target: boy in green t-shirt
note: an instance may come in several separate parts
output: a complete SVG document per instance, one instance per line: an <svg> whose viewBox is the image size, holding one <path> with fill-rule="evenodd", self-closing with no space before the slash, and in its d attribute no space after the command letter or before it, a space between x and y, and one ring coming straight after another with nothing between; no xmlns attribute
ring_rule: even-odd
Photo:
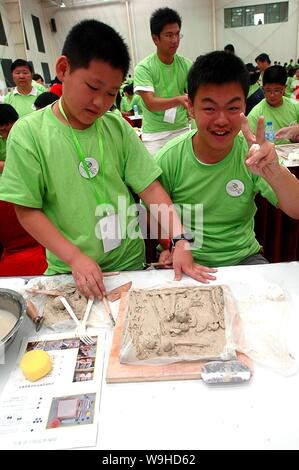
<svg viewBox="0 0 299 470"><path fill-rule="evenodd" d="M181 30L181 18L177 12L169 8L160 8L154 11L150 19L151 35L157 50L141 61L136 67L134 73L134 91L140 95L143 101L142 141L152 156L171 139L189 130L188 124L187 99L187 74L192 64L191 60L176 54L182 37Z"/></svg>
<svg viewBox="0 0 299 470"><path fill-rule="evenodd" d="M18 114L12 106L8 104L2 103L0 106L0 176L4 169L6 157L6 141L8 137L10 131L12 127L19 118Z"/></svg>
<svg viewBox="0 0 299 470"><path fill-rule="evenodd" d="M287 78L287 73L284 67L278 65L274 65L267 68L264 73L263 78L263 89L265 96L250 112L248 115L248 121L252 132L254 132L256 128L257 122L260 116L264 116L266 122L271 121L276 135L279 129L286 126L295 124L299 122L299 104L284 96ZM275 137L275 144L282 144L289 143L289 140Z"/></svg>
<svg viewBox="0 0 299 470"><path fill-rule="evenodd" d="M264 118L259 119L256 130L256 136L251 133L244 113L249 84L247 71L242 61L236 56L219 50L198 58L190 70L188 77L188 88L190 104L190 113L195 119L198 129L177 138L167 144L155 157L163 172L159 178L175 204L179 206L182 220L186 229L191 232L195 241L192 248L194 258L197 262L211 266L225 266L241 264L258 264L267 262L260 252L261 248L254 235L255 194L260 193L273 204L278 206L292 217L299 217L299 183L285 167L279 165L274 145L264 139ZM171 261L171 254L166 249L161 255L161 261ZM239 134L241 123L244 136Z"/></svg>
<svg viewBox="0 0 299 470"><path fill-rule="evenodd" d="M123 115L128 116L129 116L133 115L135 111L134 108L135 104L137 107L138 116L142 114L142 100L140 96L135 94L134 95L133 87L133 83L130 84L125 86L123 90L124 95L121 100L120 107L120 109Z"/></svg>
<svg viewBox="0 0 299 470"><path fill-rule="evenodd" d="M111 108L129 65L129 56L127 47L120 36L109 26L95 20L86 20L74 26L67 36L61 56L57 59L56 68L57 77L63 82L63 93L60 101L24 117L17 122L10 133L7 145L7 160L0 187L0 199L15 203L17 216L25 229L37 240L47 248L48 274L72 272L78 287L86 297L101 296L105 291L101 271L140 269L144 260L144 243L139 231L135 205L128 186L145 202L146 206L163 203L171 210L172 204L170 198L156 179L161 171L146 150L134 131L125 120L107 111ZM180 279L182 271L199 280L213 279L209 269L195 265L187 241L183 238L184 228L174 212L171 227L168 223L165 228L170 237L182 236L176 244L174 259L176 278Z"/></svg>

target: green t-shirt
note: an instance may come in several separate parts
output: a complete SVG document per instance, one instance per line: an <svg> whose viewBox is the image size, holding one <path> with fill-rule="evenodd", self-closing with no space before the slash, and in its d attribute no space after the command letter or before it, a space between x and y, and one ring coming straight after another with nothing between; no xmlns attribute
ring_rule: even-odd
<svg viewBox="0 0 299 470"><path fill-rule="evenodd" d="M39 90L36 87L36 94L22 95L18 93L14 93L13 91L9 92L4 98L4 102L13 106L17 112L20 118L21 117L35 111L35 108L33 108L34 103L38 95L39 96L43 92Z"/></svg>
<svg viewBox="0 0 299 470"><path fill-rule="evenodd" d="M0 138L0 161L5 161L6 159L6 140L1 137Z"/></svg>
<svg viewBox="0 0 299 470"><path fill-rule="evenodd" d="M134 91L151 91L158 97L169 98L184 95L187 91L187 77L188 73L193 61L179 55L175 55L173 63L169 65L162 63L155 52L144 59L136 66L134 74ZM163 121L165 112L153 112L149 111L143 102L143 115L142 130L146 133L152 133L177 130L188 126L188 114L186 109L182 106L177 106L175 121L174 123L168 123Z"/></svg>
<svg viewBox="0 0 299 470"><path fill-rule="evenodd" d="M193 130L172 140L167 144L156 154L155 159L161 168L163 172L159 179L173 201L181 209L181 218L186 230L195 236L195 243L192 252L195 259L198 263L210 266L224 266L235 265L245 258L258 252L261 247L255 238L254 227L254 217L256 210L254 199L255 195L259 192L270 201L273 205L277 205L277 199L273 191L264 179L253 174L244 164L245 156L248 151L248 146L243 136L236 136L232 150L225 159L215 164L207 165L200 162L196 157L193 150L192 137L197 132Z"/></svg>
<svg viewBox="0 0 299 470"><path fill-rule="evenodd" d="M298 104L290 100L289 98L283 97L283 102L281 106L277 107L270 106L265 99L261 100L250 112L247 116L250 128L254 134L255 133L258 119L261 115L265 117L265 125L267 121L272 121L273 126L275 133L280 129L299 122L299 102ZM281 144L290 143L289 139L275 139L275 144Z"/></svg>
<svg viewBox="0 0 299 470"><path fill-rule="evenodd" d="M293 91L293 87L294 77L288 77L287 79L285 91L285 96L289 98L291 98Z"/></svg>
<svg viewBox="0 0 299 470"><path fill-rule="evenodd" d="M120 108L122 112L129 112L133 110L133 106L136 105L137 105L139 114L142 114L142 105L143 101L139 95L134 94L130 100L129 100L127 96L123 96L121 101Z"/></svg>
<svg viewBox="0 0 299 470"><path fill-rule="evenodd" d="M254 83L256 84L250 85L249 91L247 97L248 98L260 88L259 84L258 83Z"/></svg>
<svg viewBox="0 0 299 470"><path fill-rule="evenodd" d="M103 158L103 167L91 181L81 176L79 172L80 159L76 150L69 127L58 120L53 113L51 107L46 107L19 120L11 130L7 143L7 159L0 186L0 198L23 206L41 209L64 236L86 254L98 262L103 270L117 270L140 269L144 260L144 240L137 237L133 239L128 238L123 228L122 233L123 239L120 246L109 252L104 253L102 240L96 236L100 216L96 214L97 201L94 191L94 187L102 202L112 204L122 221L130 223L130 228L136 227L136 212L134 208L128 214L125 207L135 203L128 189L129 185L135 193L140 193L146 188L160 175L161 171L147 151L131 126L123 119L110 112L99 118L100 136L97 132L95 124L85 130L74 130L85 155L93 157L102 165L99 156L99 138L103 139L104 152ZM70 272L70 268L48 250L47 257L49 266L46 274ZM118 196L122 196L124 207L118 207Z"/></svg>

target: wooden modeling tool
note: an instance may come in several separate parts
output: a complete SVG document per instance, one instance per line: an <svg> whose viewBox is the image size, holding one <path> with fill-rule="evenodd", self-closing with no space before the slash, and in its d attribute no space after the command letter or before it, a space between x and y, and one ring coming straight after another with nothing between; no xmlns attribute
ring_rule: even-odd
<svg viewBox="0 0 299 470"><path fill-rule="evenodd" d="M132 281L129 282L124 284L117 287L110 291L106 293L106 298L111 302L113 302L120 299L122 293L127 292L128 292L132 285Z"/></svg>
<svg viewBox="0 0 299 470"><path fill-rule="evenodd" d="M103 298L103 304L106 312L109 316L113 325L114 327L115 325L116 324L110 308L109 303L106 297L104 295Z"/></svg>
<svg viewBox="0 0 299 470"><path fill-rule="evenodd" d="M29 318L31 318L31 319L35 325L36 332L38 332L41 328L43 324L44 320L44 317L40 315L39 314L37 309L33 303L29 300L27 300L27 305L26 312Z"/></svg>

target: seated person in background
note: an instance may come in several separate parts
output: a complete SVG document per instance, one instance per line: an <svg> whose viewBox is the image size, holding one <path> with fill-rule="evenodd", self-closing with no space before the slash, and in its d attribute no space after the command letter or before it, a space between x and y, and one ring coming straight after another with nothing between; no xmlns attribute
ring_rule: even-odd
<svg viewBox="0 0 299 470"><path fill-rule="evenodd" d="M291 86L292 88L292 93L291 98L295 101L299 101L299 69L298 67L295 71L295 76L294 74L292 82Z"/></svg>
<svg viewBox="0 0 299 470"><path fill-rule="evenodd" d="M140 116L142 113L142 100L140 96L135 94L134 95L133 87L133 83L129 84L131 85L126 85L123 90L124 95L121 100L120 107L120 109L123 115L127 116L135 114L134 113L134 105L138 106L137 107L138 113Z"/></svg>
<svg viewBox="0 0 299 470"><path fill-rule="evenodd" d="M248 116L248 120L251 131L255 132L258 120L260 116L265 116L265 122L271 121L274 129L275 133L281 128L299 122L299 103L295 103L291 100L284 96L285 86L287 79L287 73L284 67L277 65L266 69L263 76L263 87L265 98L252 109ZM280 144L289 143L289 139L283 139L275 138L275 143Z"/></svg>
<svg viewBox="0 0 299 470"><path fill-rule="evenodd" d="M16 86L14 89L4 96L4 103L11 104L16 110L20 118L21 117L30 113L34 111L33 105L36 97L44 91L39 90L32 85L32 67L30 63L22 59L17 59L12 63L11 68L12 78Z"/></svg>
<svg viewBox="0 0 299 470"><path fill-rule="evenodd" d="M20 224L16 216L14 205L8 202L0 201L0 243L3 249L0 258L0 276L40 275L43 274L47 267L45 252L44 248L35 241L23 228ZM1 140L5 144L11 129L18 119L18 115L14 108L8 104L0 104L0 130ZM0 161L0 173L2 173L4 162ZM5 160L6 154L6 147L4 147L4 156L3 160Z"/></svg>
<svg viewBox="0 0 299 470"><path fill-rule="evenodd" d="M292 67L288 69L287 70L287 74L288 76L286 84L285 93L284 95L288 98L290 98L292 97L293 89L293 83L294 79L295 69L296 68Z"/></svg>
<svg viewBox="0 0 299 470"><path fill-rule="evenodd" d="M32 78L35 82L40 84L43 85L44 85L44 81L43 77L39 74L38 73L34 73L32 77Z"/></svg>
<svg viewBox="0 0 299 470"><path fill-rule="evenodd" d="M43 77L39 74L35 73L32 76L32 85L40 91L42 92L46 92L47 90L47 88L45 86Z"/></svg>
<svg viewBox="0 0 299 470"><path fill-rule="evenodd" d="M63 83L63 93L61 99L54 104L21 119L16 123L9 136L7 160L0 187L0 199L15 203L17 216L24 228L47 249L48 268L45 274L72 273L79 290L87 297L101 297L105 292L102 271L136 270L142 269L145 256L144 241L139 230L135 204L128 186L138 195L150 210L160 204L171 210L173 206L170 198L157 180L161 170L148 153L133 129L121 118L107 112L113 104L121 83L129 68L129 53L126 45L114 29L96 20L85 20L75 25L67 35L62 52L56 63L56 74ZM201 266L195 265L186 240L180 238L176 245L173 262L176 279L180 279L183 272L198 280L215 279L209 273L214 271ZM165 229L171 239L184 233L184 229L174 209L171 220L165 223Z"/></svg>
<svg viewBox="0 0 299 470"><path fill-rule="evenodd" d="M15 109L11 105L3 103L4 104L0 104L0 176L4 169L6 157L6 141L11 128L18 119L19 118L18 114Z"/></svg>
<svg viewBox="0 0 299 470"><path fill-rule="evenodd" d="M243 264L262 264L267 262L261 252L261 247L255 237L254 228L254 217L256 210L254 200L255 194L260 193L274 205L279 207L293 217L299 218L299 183L287 169L280 165L273 144L264 140L264 123L261 117L258 122L255 136L250 130L244 113L246 97L249 89L248 74L244 64L237 56L220 51L216 51L198 58L190 70L188 77L188 88L190 104L190 113L195 119L198 130L191 131L169 142L155 157L162 171L159 179L175 204L179 206L186 230L191 232L195 241L192 248L193 257L199 263L209 266L225 266ZM171 254L166 250L161 254L160 261L164 262L171 260ZM253 142L259 145L251 148ZM241 125L243 133L239 133Z"/></svg>
<svg viewBox="0 0 299 470"><path fill-rule="evenodd" d="M247 116L253 107L261 101L264 97L264 93L262 88L260 87L259 82L260 73L252 63L247 63L246 67L249 73L250 86L246 102L246 108L245 115Z"/></svg>
<svg viewBox="0 0 299 470"><path fill-rule="evenodd" d="M59 99L59 98L55 93L49 92L45 92L43 93L37 97L34 103L35 109L38 110L43 108L48 105L53 103Z"/></svg>

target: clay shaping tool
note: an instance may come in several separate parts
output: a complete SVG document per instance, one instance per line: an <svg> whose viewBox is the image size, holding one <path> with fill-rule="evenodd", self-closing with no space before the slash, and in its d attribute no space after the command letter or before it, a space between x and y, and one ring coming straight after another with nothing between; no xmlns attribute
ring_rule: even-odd
<svg viewBox="0 0 299 470"><path fill-rule="evenodd" d="M109 316L114 327L115 325L116 324L110 308L109 303L106 297L104 295L102 300L106 312Z"/></svg>
<svg viewBox="0 0 299 470"><path fill-rule="evenodd" d="M124 284L117 287L110 291L106 293L106 297L109 301L113 302L120 299L122 293L128 292L132 285L132 281L129 282Z"/></svg>
<svg viewBox="0 0 299 470"><path fill-rule="evenodd" d="M43 324L44 320L44 317L40 315L39 314L37 309L33 303L29 300L28 299L26 303L27 305L26 312L29 318L31 318L31 319L35 325L35 329L37 333L41 328Z"/></svg>
<svg viewBox="0 0 299 470"><path fill-rule="evenodd" d="M204 382L209 385L239 384L244 383L249 381L251 377L251 372L249 368L242 362L238 360L233 360L229 361L213 361L206 363L203 367L201 372L201 376Z"/></svg>

